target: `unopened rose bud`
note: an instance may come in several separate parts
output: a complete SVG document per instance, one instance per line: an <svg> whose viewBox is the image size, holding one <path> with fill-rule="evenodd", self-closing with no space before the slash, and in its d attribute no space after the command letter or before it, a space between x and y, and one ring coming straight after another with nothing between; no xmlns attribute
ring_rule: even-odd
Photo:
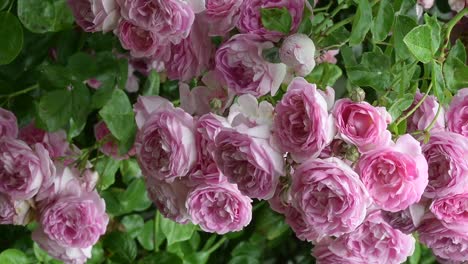
<svg viewBox="0 0 468 264"><path fill-rule="evenodd" d="M296 74L303 77L311 73L315 66L315 61L314 57L316 48L313 42L307 35L303 34L293 34L284 40L283 44L280 50L280 58L283 63L292 68L293 68Z"/></svg>
<svg viewBox="0 0 468 264"><path fill-rule="evenodd" d="M365 92L362 88L358 87L357 87L353 89L350 96L351 100L355 101L356 102L360 102L365 100Z"/></svg>

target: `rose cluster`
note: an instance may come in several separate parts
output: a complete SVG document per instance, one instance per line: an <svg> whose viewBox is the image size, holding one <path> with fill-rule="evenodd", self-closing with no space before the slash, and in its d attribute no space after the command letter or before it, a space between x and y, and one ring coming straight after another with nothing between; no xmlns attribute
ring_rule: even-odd
<svg viewBox="0 0 468 264"><path fill-rule="evenodd" d="M69 145L64 131L49 133L37 128L33 122L19 130L14 114L0 107L0 224L26 225L33 221L37 221L38 226L33 232L32 237L42 249L46 250L50 255L67 263L85 263L91 256L91 248L105 232L109 219L105 211L105 203L94 188L99 176L89 168L80 171L77 167L73 166L73 160L79 150L74 146Z"/></svg>

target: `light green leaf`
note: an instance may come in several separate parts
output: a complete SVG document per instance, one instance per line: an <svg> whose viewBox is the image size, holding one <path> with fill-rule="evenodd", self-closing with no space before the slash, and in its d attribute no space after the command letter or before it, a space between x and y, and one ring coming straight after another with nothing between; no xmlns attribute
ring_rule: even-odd
<svg viewBox="0 0 468 264"><path fill-rule="evenodd" d="M18 0L18 15L21 21L26 28L35 33L43 33L60 31L69 28L71 28L74 21L71 11L67 5L66 0L43 0L39 1L35 0Z"/></svg>
<svg viewBox="0 0 468 264"><path fill-rule="evenodd" d="M424 63L429 63L432 59L432 58L436 51L432 44L432 31L430 26L426 25L422 25L417 27L412 30L405 36L403 40L406 45L410 51L415 57L415 58Z"/></svg>
<svg viewBox="0 0 468 264"><path fill-rule="evenodd" d="M451 49L443 66L443 76L444 76L447 88L454 94L456 94L458 90L463 88L468 87L468 67L465 63L466 59L466 54L465 47L459 39Z"/></svg>
<svg viewBox="0 0 468 264"><path fill-rule="evenodd" d="M123 182L128 185L133 179L141 177L141 170L139 166L137 161L131 158L121 161L120 166L120 174L121 172Z"/></svg>
<svg viewBox="0 0 468 264"><path fill-rule="evenodd" d="M380 3L378 12L373 22L371 29L373 36L373 40L377 42L382 41L386 39L393 25L394 19L394 11L393 6L390 0L381 0Z"/></svg>
<svg viewBox="0 0 468 264"><path fill-rule="evenodd" d="M398 119L404 111L408 109L412 104L414 100L414 95L412 94L406 94L402 97L396 99L388 110L389 114L392 116L392 120L394 121Z"/></svg>
<svg viewBox="0 0 468 264"><path fill-rule="evenodd" d="M0 253L0 263L5 264L29 264L30 262L27 257L23 252L16 249L8 249Z"/></svg>
<svg viewBox="0 0 468 264"><path fill-rule="evenodd" d="M119 196L119 200L122 207L125 212L139 211L143 211L147 209L151 205L151 201L148 197L144 181L141 179L136 179L132 181L132 182L125 191Z"/></svg>
<svg viewBox="0 0 468 264"><path fill-rule="evenodd" d="M148 76L144 86L142 95L147 96L155 95L159 95L160 89L160 77L158 72L157 72L153 69Z"/></svg>
<svg viewBox="0 0 468 264"><path fill-rule="evenodd" d="M14 60L18 56L22 49L23 45L23 29L21 25L16 16L6 12L0 12L0 65L8 64Z"/></svg>
<svg viewBox="0 0 468 264"><path fill-rule="evenodd" d="M190 223L186 224L180 224L173 221L172 220L161 217L161 221L160 223L161 229L165 236L168 242L168 246L178 242L189 240L192 236L195 231L196 227L196 226Z"/></svg>
<svg viewBox="0 0 468 264"><path fill-rule="evenodd" d="M274 212L268 207L262 207L260 211L256 215L258 220L255 225L257 233L263 235L268 240L272 240L277 238L289 229L289 227L284 220L284 217Z"/></svg>
<svg viewBox="0 0 468 264"><path fill-rule="evenodd" d="M132 214L134 215L128 215L122 218L121 222L124 227L125 227L125 231L132 237L135 238L141 233L144 227L144 220L141 215L136 214Z"/></svg>
<svg viewBox="0 0 468 264"><path fill-rule="evenodd" d="M141 232L138 234L137 239L141 246L145 249L149 251L154 249L154 229L155 227L154 220L150 220L145 223L143 228ZM156 246L158 247L164 242L165 238L165 237L160 228L158 224L157 229L157 236L156 240L157 244ZM161 217L160 214L159 217Z"/></svg>
<svg viewBox="0 0 468 264"><path fill-rule="evenodd" d="M264 27L269 30L281 32L286 34L290 32L291 27L292 23L292 17L287 8L283 7L284 8L263 8L260 10L261 16L261 21Z"/></svg>
<svg viewBox="0 0 468 264"><path fill-rule="evenodd" d="M363 87L368 86L373 88L377 91L385 91L387 87L391 84L391 76L390 72L391 64L390 58L378 51L372 52L368 52L363 54L360 64L355 64L354 58L347 49L342 49L347 54L342 56L347 57L345 60L347 72L348 77L353 84L359 86Z"/></svg>
<svg viewBox="0 0 468 264"><path fill-rule="evenodd" d="M105 190L111 186L115 181L115 175L120 165L120 161L119 161L107 156L101 156L97 161L95 165L95 168L99 175L99 189L101 190Z"/></svg>
<svg viewBox="0 0 468 264"><path fill-rule="evenodd" d="M309 75L304 78L308 81L308 82L317 84L318 86L322 88L326 88L326 86L333 86L337 80L341 77L342 73L342 71L337 65L328 63L322 63L317 66L314 69Z"/></svg>
<svg viewBox="0 0 468 264"><path fill-rule="evenodd" d="M432 68L432 76L433 92L434 94L442 105L444 105L448 104L448 99L451 99L450 98L446 96L446 87L444 77L442 71L442 66L436 62L434 60L431 64Z"/></svg>
<svg viewBox="0 0 468 264"><path fill-rule="evenodd" d="M352 47L356 45L361 44L370 28L372 24L372 10L370 5L369 0L359 0L356 14L353 21L352 30L349 42Z"/></svg>
<svg viewBox="0 0 468 264"><path fill-rule="evenodd" d="M412 18L402 15L396 16L395 23L393 29L393 37L395 52L398 59L406 60L412 56L403 40L407 33L417 26L417 24Z"/></svg>

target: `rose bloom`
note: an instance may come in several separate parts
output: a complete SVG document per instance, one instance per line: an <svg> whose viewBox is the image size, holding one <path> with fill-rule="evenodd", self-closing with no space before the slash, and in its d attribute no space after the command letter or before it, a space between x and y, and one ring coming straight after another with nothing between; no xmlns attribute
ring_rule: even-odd
<svg viewBox="0 0 468 264"><path fill-rule="evenodd" d="M468 138L468 87L463 89L459 90L456 96L454 96L447 112L447 128L448 130L462 135Z"/></svg>
<svg viewBox="0 0 468 264"><path fill-rule="evenodd" d="M24 141L3 137L0 140L0 192L6 193L16 200L26 200L31 198L37 194L40 188L49 183L55 172L55 168L46 149L40 144L36 144L33 151Z"/></svg>
<svg viewBox="0 0 468 264"><path fill-rule="evenodd" d="M339 50L335 49L334 50L330 50L326 51L319 56L316 60L317 64L324 63L336 64L337 62L336 56L339 52Z"/></svg>
<svg viewBox="0 0 468 264"><path fill-rule="evenodd" d="M336 101L335 105L332 112L336 122L335 122L338 133L338 136L348 143L357 146L361 153L371 150L377 147L389 145L391 140L391 134L387 129L387 124L391 122L391 118L387 111L382 107L375 107L364 101L360 102L354 102L349 99L341 99Z"/></svg>
<svg viewBox="0 0 468 264"><path fill-rule="evenodd" d="M306 222L302 214L294 207L290 205L284 213L286 222L291 228L295 234L298 239L315 243L319 236L317 233L316 229Z"/></svg>
<svg viewBox="0 0 468 264"><path fill-rule="evenodd" d="M16 116L11 112L2 108L0 108L0 137L7 137L16 138L18 134L18 129Z"/></svg>
<svg viewBox="0 0 468 264"><path fill-rule="evenodd" d="M276 105L275 110L276 114L274 118L274 141L282 151L290 153L295 161L300 162L310 157L316 157L332 140L335 134L335 130L332 116L328 112L329 107L327 103L326 95L317 89L315 84L311 84L302 78L295 78L290 84L286 93L280 102ZM334 91L330 88L327 90L331 97L334 97Z"/></svg>
<svg viewBox="0 0 468 264"><path fill-rule="evenodd" d="M452 132L442 132L432 133L428 143L423 145L422 149L429 166L429 182L424 195L429 198L441 197L463 193L467 191L468 183L468 138Z"/></svg>
<svg viewBox="0 0 468 264"><path fill-rule="evenodd" d="M455 261L468 261L468 236L466 232L458 232L447 228L438 220L434 218L426 219L419 229L418 228L420 242L432 249L432 251L435 255L444 259Z"/></svg>
<svg viewBox="0 0 468 264"><path fill-rule="evenodd" d="M177 177L181 177L186 176L195 164L197 157L195 138L193 130L193 118L188 114L179 108L175 108L170 105L166 105L156 111L152 112L150 117L141 129L137 132L137 139L135 143L138 161L145 177L153 177L160 180L172 181Z"/></svg>
<svg viewBox="0 0 468 264"><path fill-rule="evenodd" d="M162 44L158 36L155 32L141 28L127 21L123 20L119 23L118 32L118 36L122 45L124 49L130 50L130 54L134 57L146 57L155 56L160 57L167 58L170 53L170 49L166 44Z"/></svg>
<svg viewBox="0 0 468 264"><path fill-rule="evenodd" d="M280 50L279 51L279 55L283 63L292 68L293 68L296 74L303 77L311 73L315 66L315 46L313 41L307 35L298 33L289 36L284 40Z"/></svg>
<svg viewBox="0 0 468 264"><path fill-rule="evenodd" d="M426 129L430 125L432 121L435 117L439 107L439 104L436 97L431 95L426 97L426 98L419 108L408 118L407 127L407 132L412 132L420 130L422 131ZM434 130L445 130L445 125L444 110L442 108L431 131ZM413 104L410 108L411 109L425 96L418 91L417 90Z"/></svg>
<svg viewBox="0 0 468 264"><path fill-rule="evenodd" d="M187 37L189 33L195 18L194 12L187 2L180 0L117 0L121 7L121 13L124 18L133 24L144 29L152 31L162 40L171 42L177 44L183 39Z"/></svg>
<svg viewBox="0 0 468 264"><path fill-rule="evenodd" d="M446 228L451 229L458 232L468 233L468 193L465 193L457 195L434 199L430 207L431 211L434 215Z"/></svg>
<svg viewBox="0 0 468 264"><path fill-rule="evenodd" d="M406 209L398 212L392 212L382 211L382 216L387 223L395 229L399 230L406 234L410 234L414 232L420 224L425 214L425 207L424 203L417 203L419 204L414 204L410 206Z"/></svg>
<svg viewBox="0 0 468 264"><path fill-rule="evenodd" d="M464 8L468 6L468 0L448 0L448 2L452 10L458 12L462 11Z"/></svg>
<svg viewBox="0 0 468 264"><path fill-rule="evenodd" d="M70 7L77 23L81 28L87 32L93 32L102 31L107 32L111 31L116 28L117 25L120 18L119 8L117 3L113 0L67 0L68 4Z"/></svg>
<svg viewBox="0 0 468 264"><path fill-rule="evenodd" d="M286 66L281 63L272 63L268 62L263 58L262 51L274 47L273 43L267 41L263 41L259 36L252 34L239 34L234 36L226 42L217 50L215 58L216 65L216 69L225 80L229 89L234 93L238 95L246 94L250 94L257 97L271 93L273 96L277 92L286 74Z"/></svg>
<svg viewBox="0 0 468 264"><path fill-rule="evenodd" d="M268 0L245 0L241 7L240 16L237 27L241 33L251 33L273 41L278 41L285 34L277 31L270 31L263 26L261 19L261 9L276 8L286 8L292 17L292 21L290 31L292 33L296 32L302 19L305 1L303 0L278 0L274 1Z"/></svg>
<svg viewBox="0 0 468 264"><path fill-rule="evenodd" d="M418 0L417 3L423 7L425 9L430 9L434 4L434 0Z"/></svg>
<svg viewBox="0 0 468 264"><path fill-rule="evenodd" d="M157 111L160 109L164 109L173 107L172 103L166 99L159 96L139 96L136 103L134 104L134 108L135 118L138 129L142 129L142 128L153 112Z"/></svg>
<svg viewBox="0 0 468 264"><path fill-rule="evenodd" d="M49 152L49 155L52 159L66 156L70 151L70 146L67 140L67 136L65 131L61 130L54 132L47 132L37 127L33 121L26 126L20 129L18 137L29 145L33 145L39 143L43 145L45 149Z"/></svg>
<svg viewBox="0 0 468 264"><path fill-rule="evenodd" d="M379 264L383 263L390 264L396 264L403 263L408 257L412 255L414 251L415 239L410 235L403 234L399 231L394 229L384 221L379 210L368 215L365 222L354 231L332 240L323 240L323 244L318 246L313 252L313 256L317 259L317 263L330 263L326 260L344 260L336 263L374 264Z"/></svg>
<svg viewBox="0 0 468 264"><path fill-rule="evenodd" d="M189 214L193 223L199 225L205 231L220 234L224 234L228 232L233 232L241 230L250 223L252 216L252 212L251 199L241 194L236 185L225 182L220 184L206 185L202 184L193 189L188 195L186 205Z"/></svg>
<svg viewBox="0 0 468 264"><path fill-rule="evenodd" d="M359 177L349 166L339 159L335 158L330 158L326 159L311 159L299 165L292 176L292 183L291 192L293 205L302 215L304 219L315 231L318 236L317 241L327 236L338 236L353 231L363 222L366 215L367 209L371 202L369 195Z"/></svg>
<svg viewBox="0 0 468 264"><path fill-rule="evenodd" d="M184 224L188 222L189 218L185 204L189 190L189 188L186 181L181 179L175 179L173 182L169 183L152 178L146 178L146 185L149 197L157 207L159 212L165 217L179 223Z"/></svg>
<svg viewBox="0 0 468 264"><path fill-rule="evenodd" d="M206 7L205 18L207 22L209 34L213 36L223 36L234 28L239 18L240 8L244 0L206 0Z"/></svg>
<svg viewBox="0 0 468 264"><path fill-rule="evenodd" d="M375 203L384 210L394 212L406 209L409 206L419 201L428 183L428 167L427 162L422 153L419 142L410 135L407 134L400 137L397 141L395 145L378 147L372 151L366 153L360 158L357 166L357 170L364 184L368 190Z"/></svg>
<svg viewBox="0 0 468 264"><path fill-rule="evenodd" d="M6 194L0 192L0 224L3 225L9 224L20 225L24 225L24 226L28 224L30 220L30 205L28 201L16 201L12 199Z"/></svg>
<svg viewBox="0 0 468 264"><path fill-rule="evenodd" d="M240 133L232 129L225 128L220 131L216 137L215 142L216 146L215 155L215 160L220 170L228 179L232 183L236 183L240 191L251 198L266 199L270 199L274 194L279 177L283 172L283 157L271 147L266 139L254 138L248 135Z"/></svg>
<svg viewBox="0 0 468 264"><path fill-rule="evenodd" d="M96 141L102 141L103 145L100 147L100 151L106 155L112 157L112 158L117 160L128 159L130 155L134 154L134 149L130 150L128 154L122 155L119 154L119 147L117 143L117 141L112 135L110 131L104 121L99 121L94 127L94 132L96 139Z"/></svg>

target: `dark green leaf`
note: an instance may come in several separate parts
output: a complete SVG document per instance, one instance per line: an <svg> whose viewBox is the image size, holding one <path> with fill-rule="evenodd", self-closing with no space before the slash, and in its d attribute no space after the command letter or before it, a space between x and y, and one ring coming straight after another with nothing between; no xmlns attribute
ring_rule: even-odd
<svg viewBox="0 0 468 264"><path fill-rule="evenodd" d="M17 18L13 15L9 13L5 12L0 12L0 65L8 64L14 60L19 54L22 48L23 44L23 30L21 25Z"/></svg>
<svg viewBox="0 0 468 264"><path fill-rule="evenodd" d="M28 264L30 263L27 257L23 252L16 249L8 249L0 253L0 263L5 264Z"/></svg>
<svg viewBox="0 0 468 264"><path fill-rule="evenodd" d="M237 257L233 257L228 263L229 264L260 264L260 262L258 259L250 257L251 256L235 256Z"/></svg>
<svg viewBox="0 0 468 264"><path fill-rule="evenodd" d="M137 254L137 247L135 242L133 238L129 234L118 232L112 232L104 237L103 243L105 250L110 253L110 259L118 263L131 263L136 258Z"/></svg>
<svg viewBox="0 0 468 264"><path fill-rule="evenodd" d="M283 7L284 8L263 8L260 10L262 23L265 28L272 31L276 31L281 32L286 34L290 31L292 23L292 17L287 8Z"/></svg>
<svg viewBox="0 0 468 264"><path fill-rule="evenodd" d="M432 39L432 31L430 26L426 25L422 25L417 27L412 30L405 36L403 40L406 45L411 53L420 61L424 63L429 63L432 59L437 49L433 48Z"/></svg>
<svg viewBox="0 0 468 264"><path fill-rule="evenodd" d="M412 56L403 40L407 33L411 31L417 24L412 18L402 15L396 16L395 23L393 29L393 35L394 45L395 51L397 58L404 60Z"/></svg>
<svg viewBox="0 0 468 264"><path fill-rule="evenodd" d="M10 3L10 0L0 0L0 10L2 10L8 7Z"/></svg>
<svg viewBox="0 0 468 264"><path fill-rule="evenodd" d="M132 214L134 215L129 215L122 218L121 222L122 224L125 228L125 230L131 237L136 238L142 231L144 227L144 220L141 216L137 214Z"/></svg>
<svg viewBox="0 0 468 264"><path fill-rule="evenodd" d="M149 74L144 86L142 95L147 96L155 95L159 95L160 89L160 78L159 73L154 70L151 70L150 74Z"/></svg>
<svg viewBox="0 0 468 264"><path fill-rule="evenodd" d="M152 204L148 197L144 181L141 179L135 179L128 187L126 191L119 196L119 200L122 207L125 212L139 211L143 211L147 209Z"/></svg>
<svg viewBox="0 0 468 264"><path fill-rule="evenodd" d="M127 213L124 209L120 203L119 198L119 197L123 192L124 194L124 190L117 188L110 188L100 193L101 197L105 200L106 204L106 212L113 216L118 216Z"/></svg>
<svg viewBox="0 0 468 264"><path fill-rule="evenodd" d="M35 33L56 32L64 29L71 28L74 20L71 11L67 5L66 0L43 0L39 1L33 0L18 0L18 16L25 27Z"/></svg>
<svg viewBox="0 0 468 264"><path fill-rule="evenodd" d="M321 46L326 47L337 45L340 46L344 44L348 41L350 36L350 32L343 26L333 31L332 33L325 37L325 38L320 44Z"/></svg>
<svg viewBox="0 0 468 264"><path fill-rule="evenodd" d="M372 24L372 10L370 5L369 0L358 0L358 8L355 16L353 21L352 30L349 42L351 46L361 44L370 28Z"/></svg>
<svg viewBox="0 0 468 264"><path fill-rule="evenodd" d="M141 170L139 166L137 161L134 159L127 159L120 162L120 174L121 172L123 182L128 185L132 180L141 176Z"/></svg>
<svg viewBox="0 0 468 264"><path fill-rule="evenodd" d="M274 63L280 63L281 61L279 55L279 50L277 47L273 47L269 49L264 49L262 53L264 59L269 62Z"/></svg>
<svg viewBox="0 0 468 264"><path fill-rule="evenodd" d="M104 262L105 258L104 251L102 247L102 244L103 243L99 242L93 246L92 251L92 257L85 263L88 264L100 264Z"/></svg>
<svg viewBox="0 0 468 264"><path fill-rule="evenodd" d="M137 237L137 239L140 244L144 249L149 250L154 250L154 220L150 220L145 223L143 228L142 230ZM158 247L163 243L165 239L164 235L158 225L157 230L157 241L156 239L157 244L156 246ZM160 214L159 217L161 217Z"/></svg>
<svg viewBox="0 0 468 264"><path fill-rule="evenodd" d="M348 77L353 84L361 87L368 86L373 88L377 91L384 91L391 83L391 76L390 72L391 62L389 58L380 52L368 52L363 54L362 58L361 63L351 66L346 66L347 72ZM353 61L352 62L353 57L350 57L344 61L346 62L348 60L348 63L352 65Z"/></svg>
<svg viewBox="0 0 468 264"><path fill-rule="evenodd" d="M446 87L444 77L442 71L442 66L436 62L434 60L432 63L432 76L433 92L434 94L442 105L446 105L448 103L448 99L449 99L446 95Z"/></svg>
<svg viewBox="0 0 468 264"><path fill-rule="evenodd" d="M195 231L196 227L196 226L190 223L188 224L180 224L168 219L161 217L160 225L163 232L168 242L168 246L178 242L189 240L192 236Z"/></svg>
<svg viewBox="0 0 468 264"><path fill-rule="evenodd" d="M256 223L256 231L267 239L272 240L277 238L289 229L289 227L284 220L284 217L274 212L268 207L263 207L256 215L258 220Z"/></svg>
<svg viewBox="0 0 468 264"><path fill-rule="evenodd" d="M394 19L394 10L392 4L390 0L381 0L380 3L378 12L373 22L371 29L373 36L373 40L379 42L377 41L382 41L386 39L393 25Z"/></svg>
<svg viewBox="0 0 468 264"><path fill-rule="evenodd" d="M468 67L465 63L466 59L466 54L465 47L459 39L449 53L443 67L443 76L444 76L447 88L454 94L460 89L468 87Z"/></svg>
<svg viewBox="0 0 468 264"><path fill-rule="evenodd" d="M107 156L101 156L97 161L95 165L95 168L99 175L99 189L101 190L105 190L111 186L115 181L115 175L120 165L120 161L119 161Z"/></svg>
<svg viewBox="0 0 468 264"><path fill-rule="evenodd" d="M145 257L138 262L138 264L182 264L183 262L177 255L167 252L157 252L159 253L154 253Z"/></svg>
<svg viewBox="0 0 468 264"><path fill-rule="evenodd" d="M304 8L303 16L302 16L303 18L300 24L298 29L298 33L309 35L312 33L313 28L311 14L310 10L308 8Z"/></svg>
<svg viewBox="0 0 468 264"><path fill-rule="evenodd" d="M408 264L419 264L421 259L421 246L417 241L415 244L415 249L413 255L409 257L405 263Z"/></svg>
<svg viewBox="0 0 468 264"><path fill-rule="evenodd" d="M342 71L337 65L328 63L322 63L317 66L314 69L309 75L304 78L308 81L308 82L317 84L318 86L322 88L326 88L326 86L333 86L337 80L341 77L342 73Z"/></svg>
<svg viewBox="0 0 468 264"><path fill-rule="evenodd" d="M72 115L72 99L69 91L65 90L55 90L48 93L41 98L37 106L37 117L42 125L44 126L43 128L49 131L56 131L63 128L67 126L70 119Z"/></svg>

